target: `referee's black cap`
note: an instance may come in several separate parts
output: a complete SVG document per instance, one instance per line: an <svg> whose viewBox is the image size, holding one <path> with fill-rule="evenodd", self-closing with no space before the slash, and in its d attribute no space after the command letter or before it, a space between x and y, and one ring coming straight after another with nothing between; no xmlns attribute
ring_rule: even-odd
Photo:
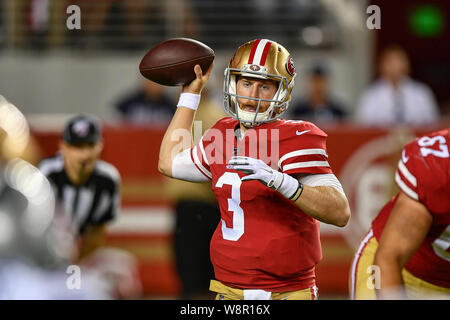
<svg viewBox="0 0 450 320"><path fill-rule="evenodd" d="M91 116L85 115L79 115L70 119L65 126L62 136L63 140L69 144L74 145L79 145L85 143L90 143L95 144L101 140L101 133L100 126L97 120Z"/></svg>

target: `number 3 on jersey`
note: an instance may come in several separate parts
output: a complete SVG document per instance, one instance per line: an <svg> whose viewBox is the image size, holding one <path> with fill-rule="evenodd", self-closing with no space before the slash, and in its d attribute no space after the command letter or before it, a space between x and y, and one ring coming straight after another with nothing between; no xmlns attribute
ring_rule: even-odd
<svg viewBox="0 0 450 320"><path fill-rule="evenodd" d="M221 220L222 226L222 235L225 240L236 241L243 235L244 231L244 214L243 210L240 206L240 187L242 182L238 174L234 172L225 172L218 180L215 187L221 188L225 185L231 185L231 198L227 198L228 204L228 211L233 212L233 219L232 217L233 224L232 228L227 227L225 222L223 219Z"/></svg>

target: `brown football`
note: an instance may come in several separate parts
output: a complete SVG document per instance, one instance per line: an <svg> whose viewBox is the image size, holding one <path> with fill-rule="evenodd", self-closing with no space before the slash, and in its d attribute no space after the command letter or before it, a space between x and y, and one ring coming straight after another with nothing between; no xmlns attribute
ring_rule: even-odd
<svg viewBox="0 0 450 320"><path fill-rule="evenodd" d="M213 50L199 41L187 38L173 38L160 43L150 49L142 59L139 66L140 72L145 78L163 85L170 86L185 85L195 79L194 66L198 63L205 74L215 57Z"/></svg>

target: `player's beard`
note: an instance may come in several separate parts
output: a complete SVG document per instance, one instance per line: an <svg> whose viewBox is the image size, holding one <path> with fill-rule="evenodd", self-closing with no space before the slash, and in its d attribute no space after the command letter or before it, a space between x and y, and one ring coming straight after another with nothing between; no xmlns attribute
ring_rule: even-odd
<svg viewBox="0 0 450 320"><path fill-rule="evenodd" d="M262 122L253 124L253 125L247 122L243 121L241 121L241 125L246 129L249 129L254 128L266 122ZM256 108L253 106L245 106L239 107L240 109L247 112L251 112L255 113L256 112ZM269 107L267 107L262 111L258 110L258 113L266 112ZM270 121L269 122L275 121L275 119ZM260 108L261 110L261 107Z"/></svg>
<svg viewBox="0 0 450 320"><path fill-rule="evenodd" d="M261 107L260 105L259 109L255 106L251 106L239 104L238 108L243 111L251 113L256 113ZM257 126L259 124L250 124L250 123L245 121L241 121L241 125L246 129L250 129Z"/></svg>

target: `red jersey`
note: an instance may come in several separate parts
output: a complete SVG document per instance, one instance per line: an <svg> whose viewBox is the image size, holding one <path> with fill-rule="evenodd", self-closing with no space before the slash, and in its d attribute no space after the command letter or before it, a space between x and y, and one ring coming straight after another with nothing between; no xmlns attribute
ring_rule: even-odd
<svg viewBox="0 0 450 320"><path fill-rule="evenodd" d="M221 209L221 220L212 237L210 251L216 278L226 285L237 288L254 289L265 289L278 292L304 289L315 285L315 266L322 258L319 234L319 222L303 212L295 203L257 181L241 181L244 173L226 168L228 162L233 155L240 155L261 159L273 168L288 174L332 173L327 157L326 146L327 135L312 123L302 121L280 120L260 125L247 131L242 139L235 138L235 129L239 129L239 122L231 118L224 118L216 123L214 127L207 131L191 152L192 159L199 169L212 180L212 187Z"/></svg>
<svg viewBox="0 0 450 320"><path fill-rule="evenodd" d="M433 221L425 240L408 262L405 268L416 277L436 285L450 288L450 162L448 146L450 145L450 129L445 129L416 139L405 147L402 152L402 158L399 162L395 180L400 189L410 197L425 205L433 217ZM397 199L398 194L384 207L372 223L372 227L375 237L379 240L386 223Z"/></svg>

